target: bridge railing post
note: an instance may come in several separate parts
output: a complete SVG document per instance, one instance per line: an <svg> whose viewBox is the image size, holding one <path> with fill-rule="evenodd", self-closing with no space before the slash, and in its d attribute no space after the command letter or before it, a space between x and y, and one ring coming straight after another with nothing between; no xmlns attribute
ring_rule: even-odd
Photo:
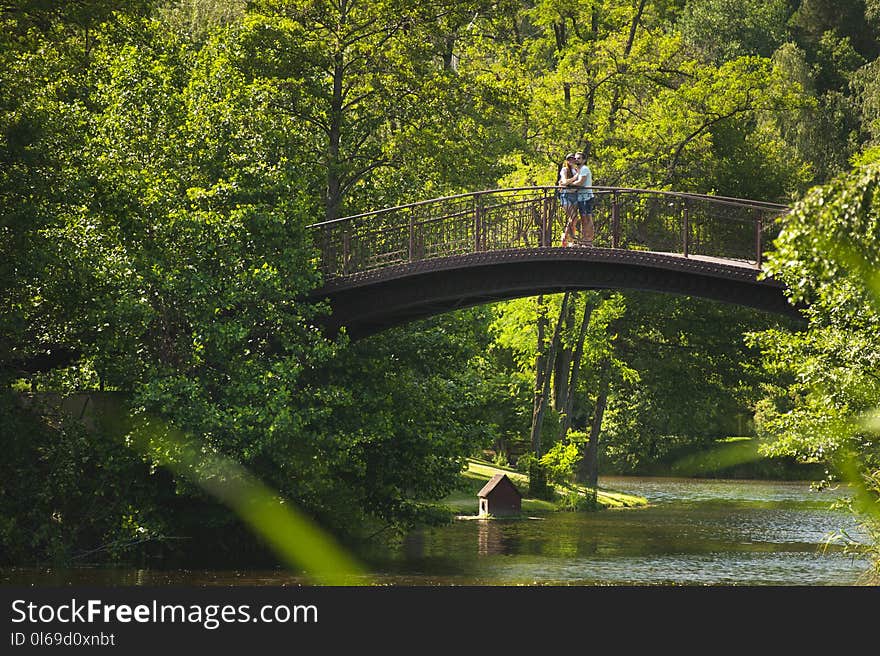
<svg viewBox="0 0 880 656"><path fill-rule="evenodd" d="M474 196L474 246L475 252L479 252L483 250L483 229L482 194L478 194Z"/></svg>
<svg viewBox="0 0 880 656"><path fill-rule="evenodd" d="M685 197L683 206L682 225L682 241L683 255L686 259L689 255L689 239L690 227L689 204L688 199Z"/></svg>
<svg viewBox="0 0 880 656"><path fill-rule="evenodd" d="M554 196L549 193L545 188L542 193L543 197L541 216L541 221L539 237L539 246L544 247L548 246L552 243L551 232L553 205L553 200Z"/></svg>
<svg viewBox="0 0 880 656"><path fill-rule="evenodd" d="M325 229L321 231L321 261L320 266L321 270L324 275L336 275L338 271L331 270L331 266L335 269L334 257L336 254L335 249L331 243L329 230Z"/></svg>
<svg viewBox="0 0 880 656"><path fill-rule="evenodd" d="M762 242L763 222L761 214L758 213L755 224L755 240L756 262L756 266L760 269L762 265L762 250L763 246Z"/></svg>
<svg viewBox="0 0 880 656"><path fill-rule="evenodd" d="M350 271L351 245L350 240L350 233L347 228L343 233L343 243L342 266L342 271L343 275L348 275Z"/></svg>
<svg viewBox="0 0 880 656"><path fill-rule="evenodd" d="M619 198L619 194L616 189L612 194L612 204L611 208L612 214L612 248L620 248L620 229Z"/></svg>
<svg viewBox="0 0 880 656"><path fill-rule="evenodd" d="M415 250L415 238L414 215L413 211L410 209L408 221L408 260L411 264L414 260Z"/></svg>

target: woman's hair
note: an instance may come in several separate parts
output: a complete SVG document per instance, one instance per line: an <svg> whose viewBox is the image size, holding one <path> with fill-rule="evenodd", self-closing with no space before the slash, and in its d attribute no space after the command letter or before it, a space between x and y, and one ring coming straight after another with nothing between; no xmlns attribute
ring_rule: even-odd
<svg viewBox="0 0 880 656"><path fill-rule="evenodd" d="M562 181L562 167L559 168L557 175L556 184L559 185ZM563 163L564 166L569 166L569 161L573 156L573 154L568 154L564 160Z"/></svg>

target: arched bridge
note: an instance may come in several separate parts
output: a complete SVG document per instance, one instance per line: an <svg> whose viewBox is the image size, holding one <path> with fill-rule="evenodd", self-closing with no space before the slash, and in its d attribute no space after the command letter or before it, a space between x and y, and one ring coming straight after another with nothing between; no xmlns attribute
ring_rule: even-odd
<svg viewBox="0 0 880 656"><path fill-rule="evenodd" d="M627 289L665 292L713 299L797 317L777 281L759 279L764 250L778 229L776 219L789 209L782 205L734 198L636 189L594 187L596 236L592 247L560 247L560 239L567 217L555 187L528 187L484 191L424 201L311 225L320 254L324 283L312 296L329 299L333 309L330 328L345 326L355 339L393 326L446 311L511 298L576 289Z"/></svg>

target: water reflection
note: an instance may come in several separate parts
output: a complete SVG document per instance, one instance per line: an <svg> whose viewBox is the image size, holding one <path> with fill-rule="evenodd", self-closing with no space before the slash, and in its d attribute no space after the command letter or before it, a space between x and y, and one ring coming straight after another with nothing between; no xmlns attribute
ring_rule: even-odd
<svg viewBox="0 0 880 656"><path fill-rule="evenodd" d="M505 553L506 549L502 539L503 534L499 522L486 519L475 520L477 525L477 535L478 555L483 556L496 555Z"/></svg>

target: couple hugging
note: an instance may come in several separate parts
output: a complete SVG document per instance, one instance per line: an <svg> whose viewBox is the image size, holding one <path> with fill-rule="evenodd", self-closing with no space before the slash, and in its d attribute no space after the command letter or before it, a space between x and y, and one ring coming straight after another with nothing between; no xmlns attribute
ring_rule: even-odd
<svg viewBox="0 0 880 656"><path fill-rule="evenodd" d="M593 213L594 195L592 189L592 174L583 152L578 152L567 155L559 173L558 183L561 201L566 214L566 225L562 235L561 245L565 247L579 245L592 246L594 234Z"/></svg>

